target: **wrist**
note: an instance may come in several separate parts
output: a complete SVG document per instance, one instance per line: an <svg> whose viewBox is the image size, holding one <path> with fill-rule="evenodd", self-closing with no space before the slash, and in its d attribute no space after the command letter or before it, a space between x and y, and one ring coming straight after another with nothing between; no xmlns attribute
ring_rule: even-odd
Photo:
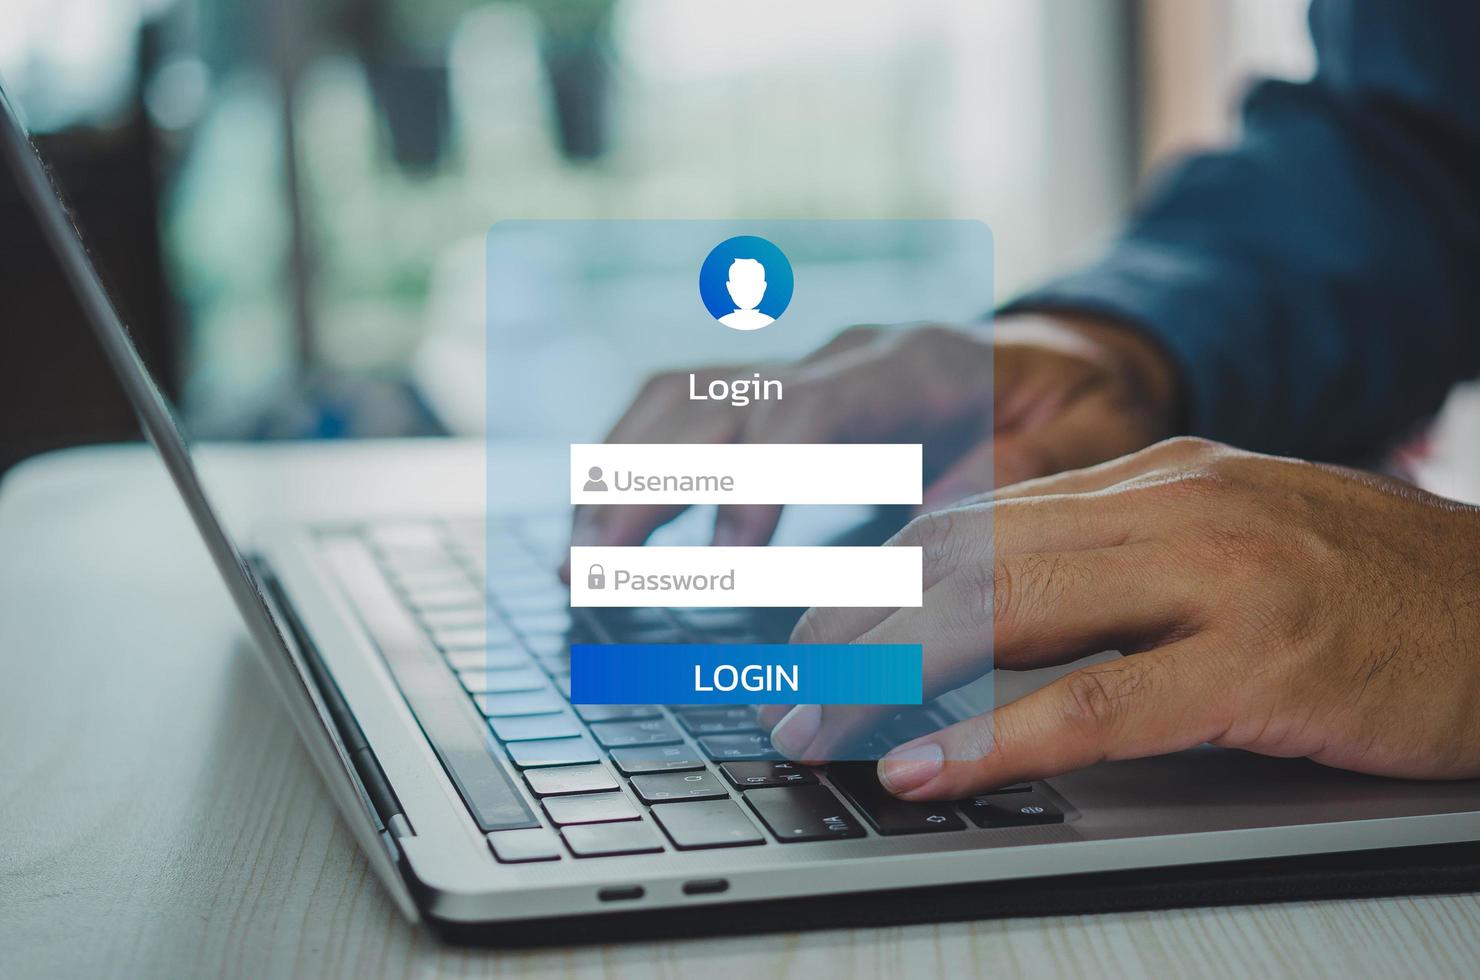
<svg viewBox="0 0 1480 980"><path fill-rule="evenodd" d="M1045 340L1052 338L1066 353L1093 361L1118 379L1129 409L1142 416L1154 440L1180 433L1184 428L1183 388L1179 370L1167 350L1147 332L1127 322L1104 316L1072 312L1012 314L999 320L999 327L1009 335L1023 331Z"/></svg>

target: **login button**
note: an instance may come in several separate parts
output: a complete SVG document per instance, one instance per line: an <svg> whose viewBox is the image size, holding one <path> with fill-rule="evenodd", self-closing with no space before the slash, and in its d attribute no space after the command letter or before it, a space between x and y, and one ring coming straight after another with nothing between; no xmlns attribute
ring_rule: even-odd
<svg viewBox="0 0 1480 980"><path fill-rule="evenodd" d="M571 649L571 697L575 704L797 704L885 704L916 705L922 702L922 647L917 644L574 644Z"/></svg>

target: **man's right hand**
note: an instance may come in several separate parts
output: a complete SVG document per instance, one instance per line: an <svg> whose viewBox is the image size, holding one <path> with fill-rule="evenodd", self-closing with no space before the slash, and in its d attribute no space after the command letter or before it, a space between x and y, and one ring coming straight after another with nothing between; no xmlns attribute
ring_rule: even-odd
<svg viewBox="0 0 1480 980"><path fill-rule="evenodd" d="M701 387L716 378L749 378L757 368L731 366L663 373L650 379L606 439L614 443L799 443L922 442L925 450L925 510L935 509L999 486L1093 464L1139 449L1174 433L1179 399L1174 368L1158 346L1135 330L1093 318L1021 314L1000 318L992 328L925 325L899 329L852 327L797 364L759 369L784 381L784 401L756 401L745 407L688 400L690 372ZM683 509L670 506L601 505L576 508L573 544L616 546L639 544ZM714 545L762 545L770 539L780 515L779 506L722 506L713 532Z"/></svg>

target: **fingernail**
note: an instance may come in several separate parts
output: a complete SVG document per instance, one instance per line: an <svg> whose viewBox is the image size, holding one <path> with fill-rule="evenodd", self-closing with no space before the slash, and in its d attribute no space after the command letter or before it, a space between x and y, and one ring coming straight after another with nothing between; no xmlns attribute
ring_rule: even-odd
<svg viewBox="0 0 1480 980"><path fill-rule="evenodd" d="M941 772L945 763L942 747L934 741L898 747L879 761L878 774L880 781L889 792L896 795L912 791L922 786Z"/></svg>
<svg viewBox="0 0 1480 980"><path fill-rule="evenodd" d="M789 712L777 725L771 734L772 743L777 750L790 758L798 759L812 743L820 730L822 719L821 707L817 705L798 705Z"/></svg>

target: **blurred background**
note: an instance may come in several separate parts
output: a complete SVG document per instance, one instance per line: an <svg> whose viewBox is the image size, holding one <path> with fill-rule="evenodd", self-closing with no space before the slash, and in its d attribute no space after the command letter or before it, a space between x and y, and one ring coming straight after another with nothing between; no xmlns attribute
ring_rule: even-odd
<svg viewBox="0 0 1480 980"><path fill-rule="evenodd" d="M481 416L466 410L470 372L452 369L483 330L484 235L496 220L512 218L971 218L995 232L999 298L1095 251L1132 204L1137 186L1171 156L1231 138L1239 95L1255 76L1303 77L1313 69L1302 0L757 0L741 4L642 0L6 0L0 7L0 78L42 146L148 359L200 437L219 439L320 438L476 432ZM135 429L22 200L0 174L0 469L47 448L134 437Z"/></svg>

